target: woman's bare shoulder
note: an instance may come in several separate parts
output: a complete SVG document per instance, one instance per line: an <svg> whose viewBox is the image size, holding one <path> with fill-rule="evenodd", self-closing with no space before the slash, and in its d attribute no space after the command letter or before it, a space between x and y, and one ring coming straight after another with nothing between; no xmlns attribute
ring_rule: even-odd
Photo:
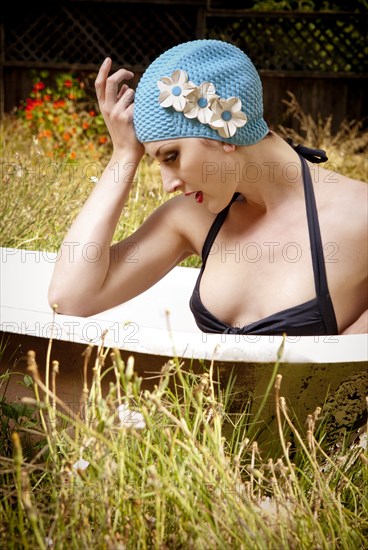
<svg viewBox="0 0 368 550"><path fill-rule="evenodd" d="M315 189L320 221L330 236L337 236L346 243L353 243L354 242L362 244L367 237L368 229L368 184L362 181L351 178L342 174L321 168L317 168L313 175Z"/></svg>
<svg viewBox="0 0 368 550"><path fill-rule="evenodd" d="M354 179L334 171L317 167L314 174L314 181L320 194L324 204L329 205L341 209L351 216L351 209L356 208L362 213L367 210L368 200L368 183L360 180Z"/></svg>
<svg viewBox="0 0 368 550"><path fill-rule="evenodd" d="M317 185L320 201L320 222L329 241L337 241L340 250L346 258L360 266L366 271L367 254L366 256L368 229L368 184L362 181L353 179L339 173L323 170L319 186Z"/></svg>
<svg viewBox="0 0 368 550"><path fill-rule="evenodd" d="M367 236L368 210L368 183L342 175L338 175L338 183L337 192L340 206L342 211L349 216L351 227L360 227Z"/></svg>
<svg viewBox="0 0 368 550"><path fill-rule="evenodd" d="M350 192L355 193L366 194L368 190L368 183L362 180L353 179L353 178L340 174L336 174L339 180L343 186L346 186L346 189L352 191Z"/></svg>

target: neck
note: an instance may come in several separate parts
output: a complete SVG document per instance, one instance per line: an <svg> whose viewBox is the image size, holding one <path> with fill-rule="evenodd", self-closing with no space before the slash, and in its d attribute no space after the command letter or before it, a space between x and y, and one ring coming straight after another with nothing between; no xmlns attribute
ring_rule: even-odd
<svg viewBox="0 0 368 550"><path fill-rule="evenodd" d="M242 167L239 181L236 191L241 193L249 204L267 210L274 209L285 203L286 196L290 204L290 199L302 196L304 192L302 183L301 162L299 156L286 141L273 132L260 142L251 146L238 147L234 154L239 155L239 162Z"/></svg>

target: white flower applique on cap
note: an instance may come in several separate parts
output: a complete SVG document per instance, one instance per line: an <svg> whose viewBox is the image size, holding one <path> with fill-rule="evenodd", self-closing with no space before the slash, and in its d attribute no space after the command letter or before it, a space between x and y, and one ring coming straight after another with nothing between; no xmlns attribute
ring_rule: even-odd
<svg viewBox="0 0 368 550"><path fill-rule="evenodd" d="M197 118L202 123L207 125L210 121L213 113L210 107L212 100L220 97L215 92L215 88L213 84L209 82L203 82L186 96L186 104L184 108L184 115L188 118Z"/></svg>
<svg viewBox="0 0 368 550"><path fill-rule="evenodd" d="M243 127L247 121L247 117L241 110L241 100L235 97L231 97L227 99L221 99L211 102L211 109L213 114L209 124L212 129L217 130L220 136L226 138L234 135L239 127Z"/></svg>
<svg viewBox="0 0 368 550"><path fill-rule="evenodd" d="M188 76L186 72L181 70L176 70L171 77L162 77L157 83L160 90L159 102L161 106L165 108L172 107L178 112L182 112L186 104L186 97L191 91L195 89L195 85L191 82L188 81Z"/></svg>
<svg viewBox="0 0 368 550"><path fill-rule="evenodd" d="M160 90L159 102L161 107L166 108L173 107L177 112L182 112L186 118L192 119L196 118L201 124L207 124L223 138L230 138L236 133L237 129L243 127L247 122L247 116L241 110L242 104L240 99L236 97L231 97L227 99L221 98L216 93L214 84L210 82L204 82L197 86L190 81L186 72L182 70L177 70L169 77L165 76L160 78L157 84Z"/></svg>

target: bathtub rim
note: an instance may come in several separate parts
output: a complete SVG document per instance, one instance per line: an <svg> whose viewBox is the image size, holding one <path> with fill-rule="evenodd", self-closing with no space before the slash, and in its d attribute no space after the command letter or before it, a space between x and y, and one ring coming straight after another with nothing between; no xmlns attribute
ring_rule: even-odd
<svg viewBox="0 0 368 550"><path fill-rule="evenodd" d="M157 288L164 289L166 284L172 285L176 278L184 285L182 300L186 304L199 270L195 268L177 266L151 289L125 304L87 318L54 314L46 299L46 284L49 278L57 253L0 247L2 280L6 283L0 285L1 296L0 305L0 331L50 338L79 343L97 345L102 344L102 333L108 330L103 342L106 347L121 349L127 351L167 357L178 357L229 362L247 362L270 363L277 361L278 351L283 340L283 336L261 336L202 333L197 327L186 330L171 329L170 308L160 311L160 328L147 326L142 322L129 316L134 309L134 304L142 303L146 296L153 296ZM368 361L368 334L286 337L281 361L293 363L336 363ZM29 293L23 293L24 301L29 295L29 304L19 301L18 294L23 283L28 285ZM187 285L186 278L191 279ZM35 295L40 297L38 302Z"/></svg>

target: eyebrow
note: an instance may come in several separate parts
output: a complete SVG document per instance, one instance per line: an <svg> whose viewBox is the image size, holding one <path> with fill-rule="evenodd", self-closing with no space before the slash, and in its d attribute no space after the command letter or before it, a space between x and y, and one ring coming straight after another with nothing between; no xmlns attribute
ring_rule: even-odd
<svg viewBox="0 0 368 550"><path fill-rule="evenodd" d="M162 145L161 144L155 152L153 156L155 157L153 158L157 158L160 154L160 149L164 146Z"/></svg>
<svg viewBox="0 0 368 550"><path fill-rule="evenodd" d="M167 142L165 142L161 144L154 153L153 156L153 158L156 158L162 154L163 153L160 153L161 148L165 147L166 146L170 144ZM175 143L172 145L173 149L177 146L176 145Z"/></svg>

